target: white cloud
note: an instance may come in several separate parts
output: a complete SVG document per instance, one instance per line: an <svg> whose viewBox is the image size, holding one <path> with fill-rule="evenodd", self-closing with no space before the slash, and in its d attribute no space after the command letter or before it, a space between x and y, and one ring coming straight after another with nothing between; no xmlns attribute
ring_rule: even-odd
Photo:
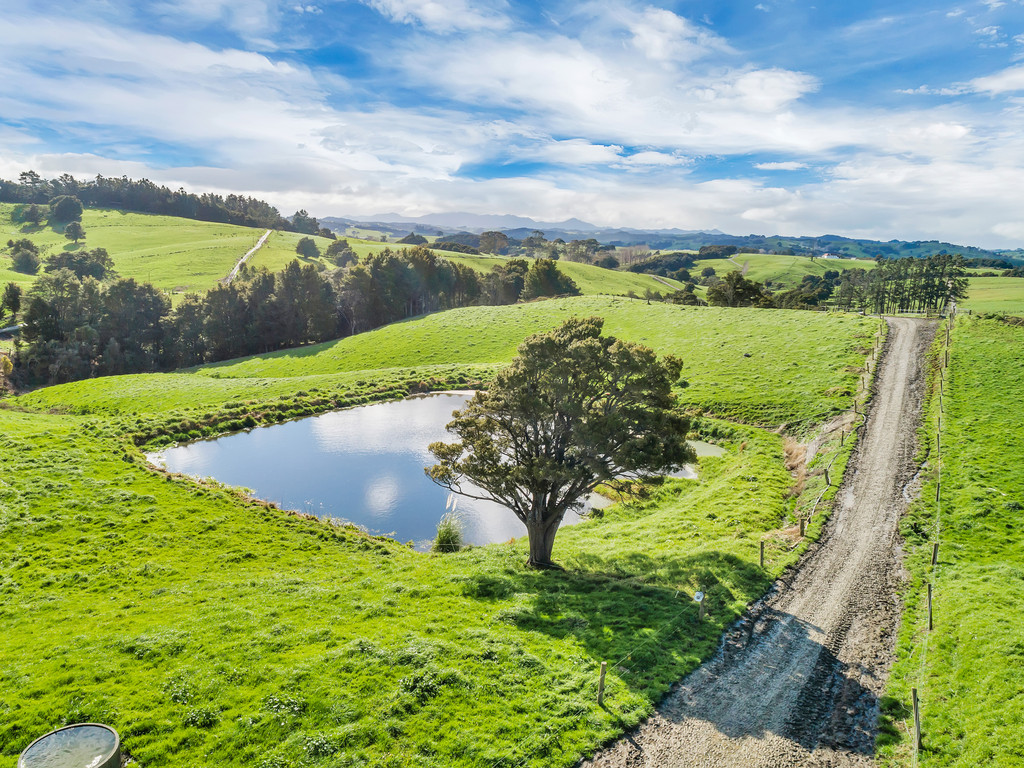
<svg viewBox="0 0 1024 768"><path fill-rule="evenodd" d="M756 11L757 10L767 13L771 11L770 7L762 3L758 3L758 4L754 6Z"/></svg>
<svg viewBox="0 0 1024 768"><path fill-rule="evenodd" d="M493 8L477 7L465 0L363 0L366 4L397 22L409 24L419 24L431 31L440 32L448 32L460 30L490 30L503 29L509 26L509 20L500 12Z"/></svg>
<svg viewBox="0 0 1024 768"><path fill-rule="evenodd" d="M149 9L173 26L206 25L219 23L248 40L273 47L269 39L280 26L280 0L159 0Z"/></svg>
<svg viewBox="0 0 1024 768"><path fill-rule="evenodd" d="M145 176L168 185L262 196L287 211L305 208L317 215L367 215L386 209L413 215L440 210L513 213L543 219L578 217L609 225L697 228L715 226L726 231L807 234L829 231L882 238L939 237L957 242L1019 245L1016 205L1024 178L1024 142L1013 114L954 105L905 111L816 105L810 98L820 83L806 72L748 65L725 41L672 13L617 4L617 16L574 36L464 28L458 45L415 31L406 48L379 51L404 84L436 96L435 103L466 103L462 110L360 104L350 97L354 86L337 76L247 51L217 50L167 37L54 18L0 18L0 81L19 85L0 91L0 114L15 125L48 124L66 143L88 142L79 153L55 154L22 129L0 128L0 176L34 168L47 175L61 173ZM795 159L756 165L762 172L834 167L824 178L793 188L752 178L696 182L689 166L700 156L756 154ZM459 170L495 164L494 158L552 163L557 169L529 178L467 178ZM999 95L1024 90L1024 67L1013 67L956 88ZM428 24L425 4L407 20L432 31L455 31L440 15ZM153 144L170 146L188 159L169 169L164 155L148 155ZM479 106L490 108L492 117L480 118Z"/></svg>
<svg viewBox="0 0 1024 768"><path fill-rule="evenodd" d="M1000 94L1015 91L1024 90L1024 65L1007 68L994 74L974 79L970 83L974 90L994 94Z"/></svg>
<svg viewBox="0 0 1024 768"><path fill-rule="evenodd" d="M688 63L714 52L728 49L723 40L716 35L700 28L688 20L668 10L648 6L638 17L626 22L632 35L632 45L650 59L655 61Z"/></svg>
<svg viewBox="0 0 1024 768"><path fill-rule="evenodd" d="M662 168L687 166L692 164L693 160L678 152L671 153L649 150L635 153L625 157L618 163L618 167L629 168L651 168L662 167Z"/></svg>
<svg viewBox="0 0 1024 768"><path fill-rule="evenodd" d="M755 168L762 170L776 171L774 170L791 171L802 170L808 168L808 164L803 162L793 161L785 161L783 162L767 162L755 164Z"/></svg>
<svg viewBox="0 0 1024 768"><path fill-rule="evenodd" d="M557 141L545 141L539 144L533 143L519 148L516 153L519 160L531 160L568 165L586 165L607 164L621 160L622 146L594 144L584 139L572 139Z"/></svg>

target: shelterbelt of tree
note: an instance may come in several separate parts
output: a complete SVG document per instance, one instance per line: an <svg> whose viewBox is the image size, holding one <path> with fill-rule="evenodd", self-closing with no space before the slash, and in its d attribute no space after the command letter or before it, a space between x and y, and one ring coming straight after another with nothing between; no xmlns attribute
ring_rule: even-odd
<svg viewBox="0 0 1024 768"><path fill-rule="evenodd" d="M441 555L421 555L398 543L265 506L227 488L153 471L133 443L189 418L192 432L229 429L246 419L272 420L427 388L480 385L526 334L552 327L571 314L605 316L607 332L683 356L686 401L750 422L813 421L851 405L877 319L803 312L687 309L624 299L581 298L444 312L331 344L170 374L109 377L44 389L1 403L0 432L0 768L14 768L18 755L35 737L66 722L101 721L117 728L128 753L144 766L279 766L303 764L386 766L567 766L643 718L673 682L713 652L721 633L803 550L791 540L794 477L784 467L782 437L768 430L704 419L701 433L728 448L724 457L701 459L700 480L669 480L645 500L626 502L560 534L554 557L567 571L541 572L526 569L524 540ZM845 462L837 437L824 443L808 469L808 486L823 462ZM600 662L609 662L603 708L595 702ZM699 625L692 595L697 588L707 593L707 618ZM768 542L766 569L757 567L760 540Z"/></svg>

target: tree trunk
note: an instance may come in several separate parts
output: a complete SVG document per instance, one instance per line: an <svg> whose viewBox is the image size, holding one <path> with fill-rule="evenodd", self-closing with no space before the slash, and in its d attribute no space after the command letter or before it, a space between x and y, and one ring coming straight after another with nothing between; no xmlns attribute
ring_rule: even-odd
<svg viewBox="0 0 1024 768"><path fill-rule="evenodd" d="M527 531L529 542L529 556L528 565L538 568L551 568L555 567L551 560L551 554L555 537L561 521L560 515L555 518L544 522L527 524Z"/></svg>

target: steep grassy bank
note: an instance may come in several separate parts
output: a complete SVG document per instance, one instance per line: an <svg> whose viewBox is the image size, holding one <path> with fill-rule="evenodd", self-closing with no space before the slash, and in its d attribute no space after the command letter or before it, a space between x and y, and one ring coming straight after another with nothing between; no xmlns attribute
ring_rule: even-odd
<svg viewBox="0 0 1024 768"><path fill-rule="evenodd" d="M884 765L910 765L912 758L912 719L909 709L911 687L920 690L924 749L918 763L923 766L1024 766L1024 626L1019 619L1024 609L1024 537L1020 530L1024 503L1024 469L1018 459L1021 446L1020 402L1024 399L1024 328L960 315L952 334L951 365L943 374L941 411L937 369L928 417L922 434L928 457L920 499L903 523L911 581L898 661L891 680L890 727L882 739ZM934 629L927 631L926 584L933 584ZM932 542L940 543L938 565L931 567Z"/></svg>

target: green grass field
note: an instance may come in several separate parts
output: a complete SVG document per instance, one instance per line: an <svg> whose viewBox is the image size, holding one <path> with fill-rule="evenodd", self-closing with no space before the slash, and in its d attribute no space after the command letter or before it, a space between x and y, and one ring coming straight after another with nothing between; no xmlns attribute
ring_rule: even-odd
<svg viewBox="0 0 1024 768"><path fill-rule="evenodd" d="M572 315L605 317L605 332L652 346L661 354L672 353L684 359L683 377L691 384L679 394L683 401L719 415L773 425L789 422L798 432L801 424L812 425L848 406L859 377L859 367L880 321L859 316L782 310L688 308L624 298L578 297L502 307L474 307L433 314L337 341L211 365L178 373L99 378L43 389L19 399L27 405L44 408L65 407L94 412L163 411L191 407L209 409L222 401L286 395L291 390L346 391L366 371L394 371L394 376L446 377L453 366L492 366L510 361L520 340L532 333L548 330Z"/></svg>
<svg viewBox="0 0 1024 768"><path fill-rule="evenodd" d="M103 247L111 254L118 275L150 283L164 290L178 292L207 290L228 274L239 258L256 243L264 230L171 217L111 210L87 209L82 217L87 236L77 247L87 249ZM14 206L0 204L0 226L4 243L11 238L28 237L51 253L76 247L51 227L34 228L12 223L9 217ZM8 259L0 257L0 282L13 280L27 286L35 278L10 271Z"/></svg>
<svg viewBox="0 0 1024 768"><path fill-rule="evenodd" d="M911 765L912 758L910 688L919 688L924 748L918 763L922 766L1024 766L1024 592L1024 534L1020 531L1024 498L1024 470L1017 456L1021 441L1020 403L1024 400L1024 328L960 315L952 334L951 365L944 375L941 410L937 379L933 380L928 416L922 434L927 461L921 497L903 523L911 580L897 663L890 682L889 725L883 739L883 765ZM927 631L926 583L933 583L934 630ZM940 543L938 565L931 567L932 542ZM941 438L935 440L941 417ZM942 482L936 502L936 482Z"/></svg>
<svg viewBox="0 0 1024 768"><path fill-rule="evenodd" d="M695 310L625 299L579 298L497 308L476 308L428 316L328 345L178 373L106 378L39 390L0 408L0 768L14 767L17 754L36 736L63 723L99 720L117 727L129 752L145 766L566 766L645 716L672 683L714 651L721 631L801 553L779 529L791 525L793 479L782 465L782 437L750 427L707 421L703 433L727 446L725 457L702 459L700 481L669 481L649 501L615 505L599 517L559 533L554 552L565 573L527 571L523 540L443 556L418 554L396 543L267 508L228 489L150 471L125 434L153 434L154 425L212 411L277 419L367 399L397 396L416 385L468 385L510 357L517 340L573 314L603 314L610 332L682 354L691 386L681 392L685 401L770 425L848 408L877 320L806 312ZM710 593L709 619L698 627L691 595L698 588ZM599 662L610 661L604 709L595 704ZM767 571L756 567L760 539L769 541Z"/></svg>
<svg viewBox="0 0 1024 768"><path fill-rule="evenodd" d="M969 295L960 305L961 309L968 309L975 313L993 313L1019 315L1024 315L1024 278L995 277L981 278L969 278Z"/></svg>
<svg viewBox="0 0 1024 768"><path fill-rule="evenodd" d="M131 277L176 294L207 291L229 273L236 263L258 240L266 230L162 216L110 210L87 209L82 217L87 237L76 246L64 238L62 232L46 226L32 227L11 222L12 204L0 204L0 242L23 237L29 237L48 253L75 248L106 248L112 257L119 277ZM585 295L607 294L612 295L668 293L683 287L676 281L608 270L584 264L560 262L558 267L575 280ZM298 257L294 249L303 234L275 231L249 262L254 267L278 271ZM438 251L439 256L473 267L484 274L506 259L502 257L477 257ZM360 258L387 248L401 250L410 246L373 240L350 239L350 245ZM0 285L15 282L27 289L36 277L12 271L9 259L0 255ZM331 242L325 238L314 237L322 253ZM332 266L325 258L301 261Z"/></svg>
<svg viewBox="0 0 1024 768"><path fill-rule="evenodd" d="M691 275L698 276L703 268L712 267L720 278L732 270L746 268L745 277L760 282L771 281L773 287L794 287L807 275L821 276L827 271L857 268L866 269L873 269L875 265L871 260L848 260L816 259L812 261L809 257L766 254L741 253L735 255L730 259L715 259L699 260L694 268L690 269Z"/></svg>

